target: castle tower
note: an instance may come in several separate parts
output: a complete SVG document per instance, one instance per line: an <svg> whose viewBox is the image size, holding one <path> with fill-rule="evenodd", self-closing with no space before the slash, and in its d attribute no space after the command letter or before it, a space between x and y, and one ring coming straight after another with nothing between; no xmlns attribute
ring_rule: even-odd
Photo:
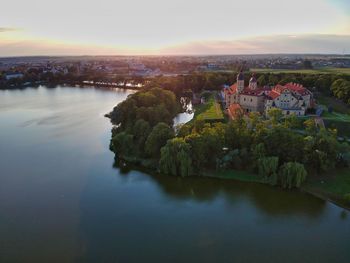
<svg viewBox="0 0 350 263"><path fill-rule="evenodd" d="M255 77L255 74L253 73L251 78L250 79L249 84L249 88L253 90L257 89L257 81Z"/></svg>
<svg viewBox="0 0 350 263"><path fill-rule="evenodd" d="M244 87L244 75L242 71L242 69L239 74L237 76L237 90L239 93L243 91Z"/></svg>

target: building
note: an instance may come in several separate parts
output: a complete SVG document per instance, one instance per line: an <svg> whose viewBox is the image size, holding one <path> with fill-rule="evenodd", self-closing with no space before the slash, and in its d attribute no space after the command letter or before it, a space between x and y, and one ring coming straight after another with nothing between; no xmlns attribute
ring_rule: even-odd
<svg viewBox="0 0 350 263"><path fill-rule="evenodd" d="M21 78L24 76L22 73L9 73L5 74L5 79L8 80L14 79Z"/></svg>
<svg viewBox="0 0 350 263"><path fill-rule="evenodd" d="M224 88L225 103L226 109L229 109L231 105L235 104L239 105L245 113L253 112L259 112L263 114L267 114L268 110L272 108L280 108L284 115L295 114L299 116L305 115L306 111L314 106L312 93L301 85L294 83L289 83L285 85L277 85L273 87L266 86L264 87L259 87L254 73L250 79L248 86L245 86L244 76L242 70L237 76L237 82L231 86Z"/></svg>

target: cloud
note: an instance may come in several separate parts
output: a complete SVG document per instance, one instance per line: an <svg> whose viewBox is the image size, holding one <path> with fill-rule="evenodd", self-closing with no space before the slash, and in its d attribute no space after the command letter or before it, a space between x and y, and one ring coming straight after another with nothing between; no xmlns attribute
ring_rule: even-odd
<svg viewBox="0 0 350 263"><path fill-rule="evenodd" d="M295 34L291 35L283 35L261 36L229 40L201 41L189 42L177 45L169 46L157 49L134 49L129 47L117 46L92 45L88 43L81 44L72 42L68 43L58 42L46 40L21 39L19 40L0 38L0 56L20 56L43 55L140 55L217 55L240 54L267 54L290 53L339 54L350 54L350 35L332 35L320 34L300 35Z"/></svg>
<svg viewBox="0 0 350 263"><path fill-rule="evenodd" d="M0 33L7 32L19 31L21 29L9 27L0 27Z"/></svg>
<svg viewBox="0 0 350 263"><path fill-rule="evenodd" d="M247 54L300 53L350 53L350 35L337 35L315 34L311 34L309 35L284 35L262 36L223 41L204 41L187 43L177 46L171 46L163 49L160 53L167 54L199 55L208 54L218 55L233 54Z"/></svg>

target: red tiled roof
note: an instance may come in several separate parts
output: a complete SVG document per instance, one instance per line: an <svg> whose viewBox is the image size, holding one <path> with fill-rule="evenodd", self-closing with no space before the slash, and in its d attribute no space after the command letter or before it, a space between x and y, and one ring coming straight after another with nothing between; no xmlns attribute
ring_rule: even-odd
<svg viewBox="0 0 350 263"><path fill-rule="evenodd" d="M264 87L265 88L250 89L249 87L245 87L241 93L241 94L246 95L255 96L259 96L263 95L263 92L268 90Z"/></svg>
<svg viewBox="0 0 350 263"><path fill-rule="evenodd" d="M274 99L280 96L280 93L274 90L272 90L269 94L269 98L270 96L273 100Z"/></svg>
<svg viewBox="0 0 350 263"><path fill-rule="evenodd" d="M225 89L225 93L230 94L228 95L235 94L237 91L237 83L234 84L229 87L230 88Z"/></svg>
<svg viewBox="0 0 350 263"><path fill-rule="evenodd" d="M231 104L228 109L228 112L231 118L233 118L233 119L244 112L240 105L238 104Z"/></svg>
<svg viewBox="0 0 350 263"><path fill-rule="evenodd" d="M287 88L292 91L297 93L301 95L305 95L309 94L309 91L300 84L294 83L288 83L284 86Z"/></svg>
<svg viewBox="0 0 350 263"><path fill-rule="evenodd" d="M288 90L291 92L296 93L300 95L306 95L310 94L310 91L302 86L301 84L293 83L287 83L285 86L278 84L271 89L270 87L260 87L254 90L247 87L244 88L241 93L242 95L255 96L263 96L265 93L273 99L277 98L283 91ZM230 95L238 93L237 92L237 83L234 84L224 90L226 94Z"/></svg>
<svg viewBox="0 0 350 263"><path fill-rule="evenodd" d="M282 93L285 89L288 89L286 87L279 84L276 85L276 86L272 88L272 91L274 91L278 93Z"/></svg>

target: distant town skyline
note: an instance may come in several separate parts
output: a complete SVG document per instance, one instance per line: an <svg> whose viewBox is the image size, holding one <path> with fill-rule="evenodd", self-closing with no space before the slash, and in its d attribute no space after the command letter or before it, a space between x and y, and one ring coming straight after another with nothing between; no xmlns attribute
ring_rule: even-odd
<svg viewBox="0 0 350 263"><path fill-rule="evenodd" d="M346 0L307 0L282 1L272 0L258 1L250 0L244 1L220 0L207 2L193 0L163 1L159 0L139 1L135 0L123 1L102 0L98 1L68 0L56 1L33 0L22 3L8 1L2 4L2 14L0 18L0 56L69 55L200 55L286 53L321 53L350 54L350 2Z"/></svg>

